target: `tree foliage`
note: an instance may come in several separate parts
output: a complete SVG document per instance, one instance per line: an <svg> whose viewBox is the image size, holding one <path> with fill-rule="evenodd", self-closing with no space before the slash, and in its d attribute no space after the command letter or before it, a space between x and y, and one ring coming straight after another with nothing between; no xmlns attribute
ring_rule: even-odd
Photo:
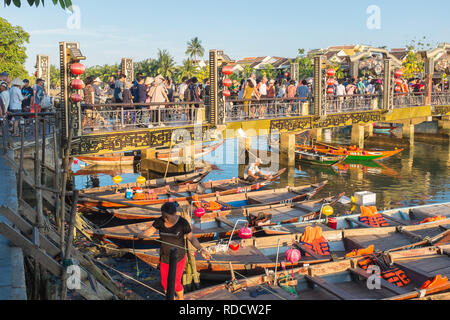
<svg viewBox="0 0 450 320"><path fill-rule="evenodd" d="M51 65L50 68L50 86L54 88L60 87L60 69L54 65Z"/></svg>
<svg viewBox="0 0 450 320"><path fill-rule="evenodd" d="M164 77L169 77L173 75L176 70L175 67L175 63L173 58L169 53L167 50L164 50L158 49L158 57L157 61L158 65L157 72Z"/></svg>
<svg viewBox="0 0 450 320"><path fill-rule="evenodd" d="M29 43L29 34L23 30L20 26L13 26L6 20L0 17L0 72L8 72L11 79L18 77L24 78L28 76L24 65L27 58L25 43Z"/></svg>
<svg viewBox="0 0 450 320"><path fill-rule="evenodd" d="M192 39L187 43L187 49L185 53L187 55L192 59L197 60L197 57L203 57L204 55L204 51L205 51L201 44L203 42L199 40L198 37L196 37Z"/></svg>
<svg viewBox="0 0 450 320"><path fill-rule="evenodd" d="M117 75L120 69L118 64L114 64L116 65L111 65L95 66L87 68L86 71L83 76L86 78L90 76L97 77L99 77L103 82L107 82L112 75Z"/></svg>
<svg viewBox="0 0 450 320"><path fill-rule="evenodd" d="M425 62L422 56L418 51L423 51L431 49L431 44L426 42L426 37L422 37L424 38L418 41L412 40L407 46L407 54L403 62L403 67L404 77L408 79L416 77L425 72Z"/></svg>
<svg viewBox="0 0 450 320"><path fill-rule="evenodd" d="M52 0L53 4L55 5L59 4L62 8L63 9L71 9L69 8L73 5L72 4L71 0ZM13 3L16 7L21 8L22 2L21 0L4 0L4 4L5 6L9 6ZM37 7L42 4L42 6L45 6L45 1L43 0L27 0L26 2L30 5L28 6L33 6Z"/></svg>
<svg viewBox="0 0 450 320"><path fill-rule="evenodd" d="M299 79L302 80L313 76L314 69L314 65L313 61L309 58L305 52L305 49L298 49L298 54L297 56L294 60L290 60L291 63L298 63L299 67Z"/></svg>

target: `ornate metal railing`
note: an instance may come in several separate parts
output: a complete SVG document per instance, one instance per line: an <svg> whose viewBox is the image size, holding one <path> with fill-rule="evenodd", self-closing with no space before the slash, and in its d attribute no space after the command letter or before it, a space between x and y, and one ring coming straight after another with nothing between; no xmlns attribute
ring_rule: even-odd
<svg viewBox="0 0 450 320"><path fill-rule="evenodd" d="M81 129L83 134L95 132L127 131L145 128L162 127L171 127L191 125L205 122L204 110L204 106L202 102L182 102L178 103L154 103L132 104L110 104L82 105L81 120Z"/></svg>
<svg viewBox="0 0 450 320"><path fill-rule="evenodd" d="M332 114L352 112L365 111L381 109L382 107L382 95L368 95L358 95L338 96L328 95L326 101L325 109L327 114Z"/></svg>
<svg viewBox="0 0 450 320"><path fill-rule="evenodd" d="M268 119L297 116L305 116L310 115L310 108L311 102L309 99L295 98L275 99L231 100L227 100L225 106L226 122L259 119Z"/></svg>
<svg viewBox="0 0 450 320"><path fill-rule="evenodd" d="M420 93L395 93L393 99L393 104L394 108L414 107L415 106L424 106L425 104L425 95Z"/></svg>
<svg viewBox="0 0 450 320"><path fill-rule="evenodd" d="M450 92L445 92L441 93L433 93L431 97L431 105L450 105Z"/></svg>

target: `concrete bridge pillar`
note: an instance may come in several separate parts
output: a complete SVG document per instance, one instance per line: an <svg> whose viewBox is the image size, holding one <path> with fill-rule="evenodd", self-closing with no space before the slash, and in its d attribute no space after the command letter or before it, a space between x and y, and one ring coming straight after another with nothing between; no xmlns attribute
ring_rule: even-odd
<svg viewBox="0 0 450 320"><path fill-rule="evenodd" d="M353 125L352 127L351 140L351 144L356 146L362 149L364 148L364 126L358 125Z"/></svg>
<svg viewBox="0 0 450 320"><path fill-rule="evenodd" d="M141 160L146 159L156 159L156 149L154 148L150 148L152 149L146 149L141 151Z"/></svg>
<svg viewBox="0 0 450 320"><path fill-rule="evenodd" d="M323 131L323 129L322 128L318 128L316 129L312 129L311 132L311 138L315 139L317 141L322 141Z"/></svg>
<svg viewBox="0 0 450 320"><path fill-rule="evenodd" d="M281 133L280 136L280 163L289 167L295 167L295 146L296 138L295 134L291 133Z"/></svg>
<svg viewBox="0 0 450 320"><path fill-rule="evenodd" d="M409 140L410 147L414 145L414 130L415 126L409 121L403 123L402 134L402 138L408 140Z"/></svg>
<svg viewBox="0 0 450 320"><path fill-rule="evenodd" d="M374 129L373 124L372 124L365 126L365 135L369 137L372 137L374 132Z"/></svg>
<svg viewBox="0 0 450 320"><path fill-rule="evenodd" d="M450 129L450 116L445 116L441 118L443 119L438 121L438 125L439 129L443 129L446 130Z"/></svg>

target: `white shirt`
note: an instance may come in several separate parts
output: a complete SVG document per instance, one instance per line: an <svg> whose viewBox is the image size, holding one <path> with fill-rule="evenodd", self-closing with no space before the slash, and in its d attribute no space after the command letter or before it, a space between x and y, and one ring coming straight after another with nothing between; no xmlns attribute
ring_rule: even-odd
<svg viewBox="0 0 450 320"><path fill-rule="evenodd" d="M339 84L336 89L336 96L342 96L346 95L346 90L344 85L343 84Z"/></svg>
<svg viewBox="0 0 450 320"><path fill-rule="evenodd" d="M260 83L259 91L261 95L267 95L267 86L266 84Z"/></svg>
<svg viewBox="0 0 450 320"><path fill-rule="evenodd" d="M10 95L8 90L6 90L0 93L0 99L2 99L5 109L5 111L8 111L9 109L10 99Z"/></svg>
<svg viewBox="0 0 450 320"><path fill-rule="evenodd" d="M22 109L22 102L24 99L24 98L21 92L21 89L15 86L14 86L9 90L10 95L9 110L14 111L21 111Z"/></svg>
<svg viewBox="0 0 450 320"><path fill-rule="evenodd" d="M251 163L245 170L244 175L244 179L247 179L249 177L249 173L252 173L250 174L254 175L259 172L261 172L261 171L258 166L257 167L255 163Z"/></svg>
<svg viewBox="0 0 450 320"><path fill-rule="evenodd" d="M178 89L179 92L178 92L180 96L184 96L185 91L187 88L188 87L186 83L182 83L179 87L179 91Z"/></svg>

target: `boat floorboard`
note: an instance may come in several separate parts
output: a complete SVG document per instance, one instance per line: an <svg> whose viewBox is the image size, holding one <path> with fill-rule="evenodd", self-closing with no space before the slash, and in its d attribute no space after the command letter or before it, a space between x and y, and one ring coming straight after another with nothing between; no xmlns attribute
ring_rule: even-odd
<svg viewBox="0 0 450 320"><path fill-rule="evenodd" d="M371 245L374 245L376 250L387 250L392 248L393 244L395 244L395 247L399 247L407 245L413 243L414 239L411 237L394 232L387 235L384 234L380 235L374 234L376 235L365 235L354 237L349 237L349 239L362 245L362 247L366 248Z"/></svg>
<svg viewBox="0 0 450 320"><path fill-rule="evenodd" d="M219 253L213 255L215 261L230 261L236 263L240 263L244 264L251 263L269 263L274 262L267 257L258 249L254 247L242 247L236 252L231 252L228 254ZM203 257L198 257L197 260L204 260Z"/></svg>
<svg viewBox="0 0 450 320"><path fill-rule="evenodd" d="M424 207L414 208L410 210L414 213L415 213L428 216L450 216L450 203L445 203L447 204L442 204L434 206Z"/></svg>
<svg viewBox="0 0 450 320"><path fill-rule="evenodd" d="M269 203L281 201L291 199L299 195L300 194L289 192L285 192L287 193L277 194L271 193L267 194L257 195L251 195L248 197L248 201L252 203Z"/></svg>

